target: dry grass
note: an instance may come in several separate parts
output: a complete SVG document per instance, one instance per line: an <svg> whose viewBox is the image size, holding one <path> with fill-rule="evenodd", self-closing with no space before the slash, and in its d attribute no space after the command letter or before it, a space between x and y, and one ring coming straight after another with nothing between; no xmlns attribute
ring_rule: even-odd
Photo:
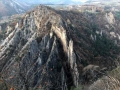
<svg viewBox="0 0 120 90"><path fill-rule="evenodd" d="M116 67L118 68L111 70L113 71L108 72L109 75L119 80L120 82L120 66Z"/></svg>

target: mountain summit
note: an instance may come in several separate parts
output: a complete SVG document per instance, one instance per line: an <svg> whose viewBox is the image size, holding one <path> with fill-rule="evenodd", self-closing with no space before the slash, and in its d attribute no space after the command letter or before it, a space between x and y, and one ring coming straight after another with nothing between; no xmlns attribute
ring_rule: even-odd
<svg viewBox="0 0 120 90"><path fill-rule="evenodd" d="M66 36L69 36L66 30L67 26L65 26L65 23L61 17L61 16L54 12L54 10L48 8L43 6L39 6L35 11L29 12L24 16L22 20L17 23L16 24L15 28L1 45L1 49L0 56L1 57L0 61L2 61L0 64L0 70L2 71L4 79L6 78L7 82L12 85L16 84L17 83L16 87L21 90L27 89L28 90L31 88L37 88L39 87L51 89L69 88L73 85L78 86L79 74L77 69L76 58L73 48L73 42L72 38ZM7 55L4 54L7 53ZM10 71L13 70L13 72ZM15 81L18 80L18 82Z"/></svg>

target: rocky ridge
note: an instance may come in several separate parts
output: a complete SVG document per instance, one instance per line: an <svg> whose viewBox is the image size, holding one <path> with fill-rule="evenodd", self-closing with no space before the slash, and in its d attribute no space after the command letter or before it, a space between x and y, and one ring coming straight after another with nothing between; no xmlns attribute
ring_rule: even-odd
<svg viewBox="0 0 120 90"><path fill-rule="evenodd" d="M0 69L3 75L2 77L10 84L15 85L17 86L14 86L21 90L26 88L28 90L33 87L36 88L40 86L46 88L50 89L55 88L70 88L71 84L72 85L78 86L79 74L77 68L76 61L76 57L73 48L73 42L71 38L67 38L66 30L64 28L63 23L64 23L60 16L55 13L51 10L48 11L48 8L41 6L39 6L36 10L26 14L24 18L18 23L17 22L15 28L4 41L1 45L1 53L0 51L1 62ZM16 82L15 83L16 79L21 81ZM58 81L55 80L58 79ZM62 53L63 55L60 54ZM61 85L66 85L64 86Z"/></svg>
<svg viewBox="0 0 120 90"><path fill-rule="evenodd" d="M26 13L18 22L14 23L13 28L5 38L1 44L0 55L0 72L1 81L6 85L8 89L10 88L14 88L18 90L30 90L34 89L57 90L71 90L72 86L76 87L80 84L85 84L92 83L105 74L105 70L111 70L116 67L119 60L117 60L119 53L120 48L115 43L111 41L113 38L110 39L111 35L107 33L97 27L93 22L90 15L85 14L72 11L57 11L51 8L40 5L36 9ZM113 27L114 23L112 24L107 21L105 16L104 19L109 26ZM90 89L95 87L90 86ZM97 22L96 20L93 21Z"/></svg>

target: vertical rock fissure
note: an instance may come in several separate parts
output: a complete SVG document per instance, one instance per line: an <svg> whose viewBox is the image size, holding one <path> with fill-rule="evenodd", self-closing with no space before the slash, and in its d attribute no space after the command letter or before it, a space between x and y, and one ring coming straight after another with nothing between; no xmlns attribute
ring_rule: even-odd
<svg viewBox="0 0 120 90"><path fill-rule="evenodd" d="M68 90L70 90L71 86L73 86L73 80L72 75L70 70L71 70L67 60L68 60L68 58L63 49L63 45L61 43L59 39L58 42L59 46L58 44L59 51L58 49L59 53L61 62L65 72L65 74L67 77L66 83L67 83Z"/></svg>

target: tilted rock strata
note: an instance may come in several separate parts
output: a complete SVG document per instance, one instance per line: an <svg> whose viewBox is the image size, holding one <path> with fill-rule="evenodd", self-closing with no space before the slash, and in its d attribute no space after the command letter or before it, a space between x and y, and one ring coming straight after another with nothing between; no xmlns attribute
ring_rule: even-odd
<svg viewBox="0 0 120 90"><path fill-rule="evenodd" d="M79 74L77 69L76 58L73 48L73 41L67 37L66 30L65 30L63 25L61 24L64 22L59 15L58 15L51 10L47 10L49 9L40 5L36 10L29 13L25 15L23 19L17 24L15 28L11 33L1 45L2 46L0 54L0 61L3 61L0 63L1 65L0 70L2 70L2 76L7 83L14 86L15 87L19 90L29 89L34 88L44 88L53 89L57 88L63 90L67 90L64 88L69 88L73 85L77 87L79 78Z"/></svg>

